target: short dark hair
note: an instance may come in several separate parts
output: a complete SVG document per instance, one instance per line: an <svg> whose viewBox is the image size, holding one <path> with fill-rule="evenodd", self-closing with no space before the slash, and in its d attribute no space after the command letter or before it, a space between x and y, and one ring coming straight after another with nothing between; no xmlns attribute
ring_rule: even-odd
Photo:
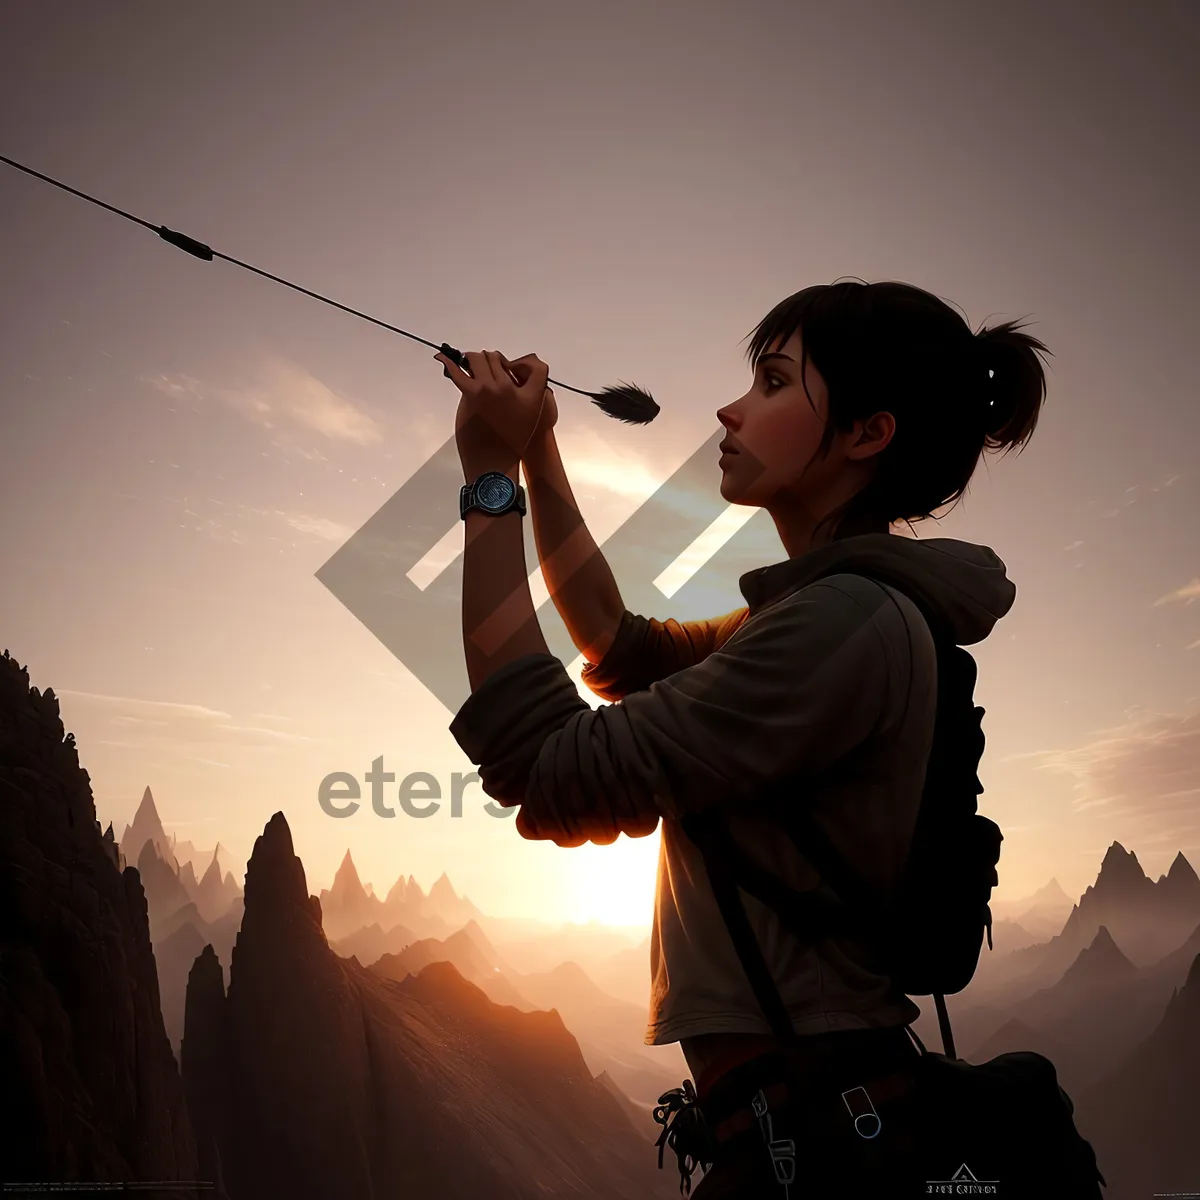
<svg viewBox="0 0 1200 1200"><path fill-rule="evenodd" d="M846 431L880 411L892 412L896 430L868 484L821 523L836 520L835 539L902 521L931 519L935 510L956 502L965 491L983 451L1023 446L1033 433L1046 393L1045 372L1037 352L1051 354L1039 340L1020 331L1021 323L1014 320L972 332L964 317L941 298L907 283L851 280L807 287L779 303L752 332L747 357L755 370L762 354L799 332L802 343L801 384L809 357L827 384L830 415L818 454L826 455L836 430Z"/></svg>

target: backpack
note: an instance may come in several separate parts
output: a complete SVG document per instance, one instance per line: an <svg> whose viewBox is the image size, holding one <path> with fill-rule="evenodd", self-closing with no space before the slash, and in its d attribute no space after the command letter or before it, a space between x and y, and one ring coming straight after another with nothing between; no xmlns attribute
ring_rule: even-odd
<svg viewBox="0 0 1200 1200"><path fill-rule="evenodd" d="M957 1058L945 998L966 988L976 972L984 936L992 949L990 902L1003 836L997 824L977 812L978 770L984 747L983 708L974 704L977 665L936 612L910 591L907 580L874 563L860 573L909 595L929 626L937 655L937 710L928 766L908 860L897 894L886 904L850 869L797 794L798 782L786 779L764 797L795 846L820 874L824 888L799 893L748 859L728 832L719 806L681 819L682 829L701 851L715 896L753 990L779 1041L794 1044L798 1039L747 918L739 888L773 909L786 927L804 939L840 932L866 940L878 952L880 964L903 994L934 998L945 1054L929 1052L911 1027L906 1030L921 1050L915 1067L915 1104L921 1133L918 1154L922 1166L936 1173L930 1183L999 1180L1022 1194L1099 1199L1103 1182L1092 1147L1075 1129L1072 1103L1048 1058L1029 1051L1004 1054L976 1066ZM843 573L853 569L842 562L822 574Z"/></svg>

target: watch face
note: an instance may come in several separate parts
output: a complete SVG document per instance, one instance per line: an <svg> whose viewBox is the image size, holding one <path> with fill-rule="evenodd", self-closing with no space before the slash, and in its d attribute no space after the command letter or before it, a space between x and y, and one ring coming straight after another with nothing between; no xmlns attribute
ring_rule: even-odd
<svg viewBox="0 0 1200 1200"><path fill-rule="evenodd" d="M476 485L475 494L477 504L483 509L489 511L499 511L507 507L515 494L515 486L509 477L501 473L492 473L480 478Z"/></svg>

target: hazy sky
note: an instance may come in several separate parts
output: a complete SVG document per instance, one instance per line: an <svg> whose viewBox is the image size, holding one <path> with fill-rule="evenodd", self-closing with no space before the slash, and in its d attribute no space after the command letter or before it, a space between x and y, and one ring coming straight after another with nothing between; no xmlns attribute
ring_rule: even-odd
<svg viewBox="0 0 1200 1200"><path fill-rule="evenodd" d="M544 357L554 377L585 389L629 379L653 390L664 411L649 428L624 427L560 389L560 446L590 527L602 541L717 428L715 410L746 391L745 336L774 303L802 287L844 276L908 281L953 301L975 325L1025 316L1052 351L1048 402L1029 448L981 467L963 504L917 534L977 540L1001 555L1019 589L1015 607L976 653L987 739L981 808L1005 830L1001 895L1030 892L1052 876L1078 893L1117 838L1156 876L1180 848L1200 867L1200 410L1196 405L1197 7L1194 3L610 3L392 5L282 1L71 4L9 0L1 16L0 153L432 340ZM245 859L271 813L285 811L313 891L327 885L347 848L380 893L402 872L428 886L443 869L487 912L649 923L658 837L578 850L523 842L471 787L461 815L328 818L316 803L319 780L332 771L430 772L448 801L452 774L472 769L448 731L451 715L314 576L331 555L452 435L455 391L427 349L222 263L200 263L134 226L0 164L1 642L59 695L104 820L121 831L150 783L168 831ZM707 616L741 604L734 571L683 598L662 597L648 616ZM761 539L761 563L784 557L774 536Z"/></svg>

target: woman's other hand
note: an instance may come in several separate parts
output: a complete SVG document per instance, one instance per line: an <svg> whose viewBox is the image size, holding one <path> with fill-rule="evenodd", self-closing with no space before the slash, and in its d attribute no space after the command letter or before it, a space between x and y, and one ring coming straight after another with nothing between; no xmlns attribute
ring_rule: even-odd
<svg viewBox="0 0 1200 1200"><path fill-rule="evenodd" d="M461 393L455 424L455 431L460 457L464 463L486 463L489 469L503 469L518 462L542 418L549 367L534 355L526 355L519 361L524 382L518 386L508 366L508 361L497 351L468 352L466 358L471 374L465 372L440 352L433 357L440 362Z"/></svg>

